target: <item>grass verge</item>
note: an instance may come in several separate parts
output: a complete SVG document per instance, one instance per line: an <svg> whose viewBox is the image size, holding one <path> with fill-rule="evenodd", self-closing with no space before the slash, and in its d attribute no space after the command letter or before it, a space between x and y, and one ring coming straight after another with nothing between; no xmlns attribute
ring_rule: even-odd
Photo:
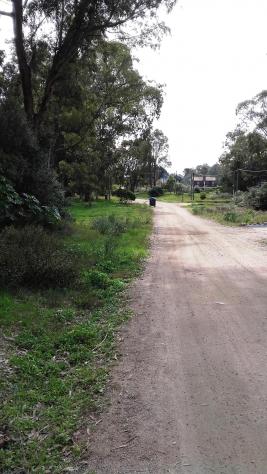
<svg viewBox="0 0 267 474"><path fill-rule="evenodd" d="M168 192L164 192L162 196L157 197L156 199L161 202L176 203L192 203L191 193L177 194ZM210 190L206 192L206 197L205 202L208 203L219 203L217 204L223 203L230 202L230 199L222 198L218 196ZM136 198L148 199L148 194L145 192L136 193ZM198 203L199 202L203 202L200 197L200 193L194 193L194 202Z"/></svg>
<svg viewBox="0 0 267 474"><path fill-rule="evenodd" d="M245 225L262 224L267 222L267 211L256 211L252 209L235 206L234 204L221 203L219 205L213 201L214 202L196 203L192 204L189 209L191 210L194 215L198 215L204 217L214 220L222 224L235 226Z"/></svg>
<svg viewBox="0 0 267 474"><path fill-rule="evenodd" d="M0 318L2 350L0 355L1 369L1 414L0 459L1 473L60 473L65 472L82 458L83 447L79 439L79 432L87 415L100 409L103 402L103 394L111 361L116 357L115 335L118 328L129 316L129 311L125 309L124 292L128 281L137 274L142 260L147 254L148 238L151 228L151 211L147 206L135 205L122 205L115 202L98 201L90 207L80 202L74 202L70 210L76 221L70 234L64 237L65 245L80 254L80 281L77 287L69 289L54 289L33 291L22 289L13 293L5 291L0 292ZM93 218L105 218L112 215L126 223L124 232L112 236L99 233L92 225Z"/></svg>

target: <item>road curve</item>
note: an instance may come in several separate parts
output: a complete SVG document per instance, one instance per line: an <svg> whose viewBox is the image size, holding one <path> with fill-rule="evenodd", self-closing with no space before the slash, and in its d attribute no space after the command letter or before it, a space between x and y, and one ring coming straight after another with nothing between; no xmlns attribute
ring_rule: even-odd
<svg viewBox="0 0 267 474"><path fill-rule="evenodd" d="M267 474L267 247L259 242L267 237L265 229L224 227L192 215L185 209L176 204L158 203L155 210L151 254L142 277L135 282L131 291L131 302L135 315L121 332L120 350L122 357L113 372L110 391L111 403L96 431L88 440L90 455L88 461L90 469L98 474L162 473L197 474Z"/></svg>

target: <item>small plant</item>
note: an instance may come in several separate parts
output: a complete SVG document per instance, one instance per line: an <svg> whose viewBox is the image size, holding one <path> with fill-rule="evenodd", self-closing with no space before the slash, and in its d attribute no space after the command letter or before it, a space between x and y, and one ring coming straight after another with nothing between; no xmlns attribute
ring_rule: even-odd
<svg viewBox="0 0 267 474"><path fill-rule="evenodd" d="M206 198L206 193L205 192L201 192L200 194L200 198L201 200L205 200Z"/></svg>
<svg viewBox="0 0 267 474"><path fill-rule="evenodd" d="M201 191L199 187L197 186L194 187L194 192L196 193L200 193Z"/></svg>

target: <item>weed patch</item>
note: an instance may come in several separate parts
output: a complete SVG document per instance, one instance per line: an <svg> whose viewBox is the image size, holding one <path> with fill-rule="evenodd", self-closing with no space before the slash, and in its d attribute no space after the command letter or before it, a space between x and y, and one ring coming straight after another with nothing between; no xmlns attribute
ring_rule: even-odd
<svg viewBox="0 0 267 474"><path fill-rule="evenodd" d="M228 225L238 225L259 224L267 222L267 212L259 211L243 207L239 207L233 204L218 204L214 203L213 206L209 206L204 203L194 203L190 208L193 214L198 215L205 217L210 218L220 223Z"/></svg>

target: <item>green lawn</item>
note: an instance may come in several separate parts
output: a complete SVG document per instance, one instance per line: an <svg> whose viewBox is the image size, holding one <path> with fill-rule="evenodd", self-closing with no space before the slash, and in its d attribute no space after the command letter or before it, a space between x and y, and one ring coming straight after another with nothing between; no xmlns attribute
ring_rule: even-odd
<svg viewBox="0 0 267 474"><path fill-rule="evenodd" d="M186 193L182 195L178 195L174 193L166 192L163 195L156 198L157 200L162 202L179 203L192 203L192 198L190 193ZM229 202L230 200L231 199L217 197L216 195L211 192L207 192L205 202L214 204L216 203ZM148 195L145 191L141 193L136 193L136 198L148 199ZM194 200L193 202L197 203L198 202L202 202L201 198L200 197L200 193L195 193L194 196Z"/></svg>
<svg viewBox="0 0 267 474"><path fill-rule="evenodd" d="M148 239L151 229L151 211L148 206L136 205L124 205L117 202L98 201L91 206L75 201L69 210L75 220L71 231L63 237L65 245L80 256L80 283L74 288L33 291L22 289L13 292L1 290L0 295L0 319L3 366L1 380L1 424L2 428L0 458L1 472L61 473L82 458L84 448L76 433L89 425L88 416L93 410L95 418L103 403L103 394L110 365L116 356L115 336L117 327L130 316L125 303L124 290L129 280L139 272L142 260L147 255ZM112 237L101 234L91 226L94 218L113 215L127 223L127 231Z"/></svg>

